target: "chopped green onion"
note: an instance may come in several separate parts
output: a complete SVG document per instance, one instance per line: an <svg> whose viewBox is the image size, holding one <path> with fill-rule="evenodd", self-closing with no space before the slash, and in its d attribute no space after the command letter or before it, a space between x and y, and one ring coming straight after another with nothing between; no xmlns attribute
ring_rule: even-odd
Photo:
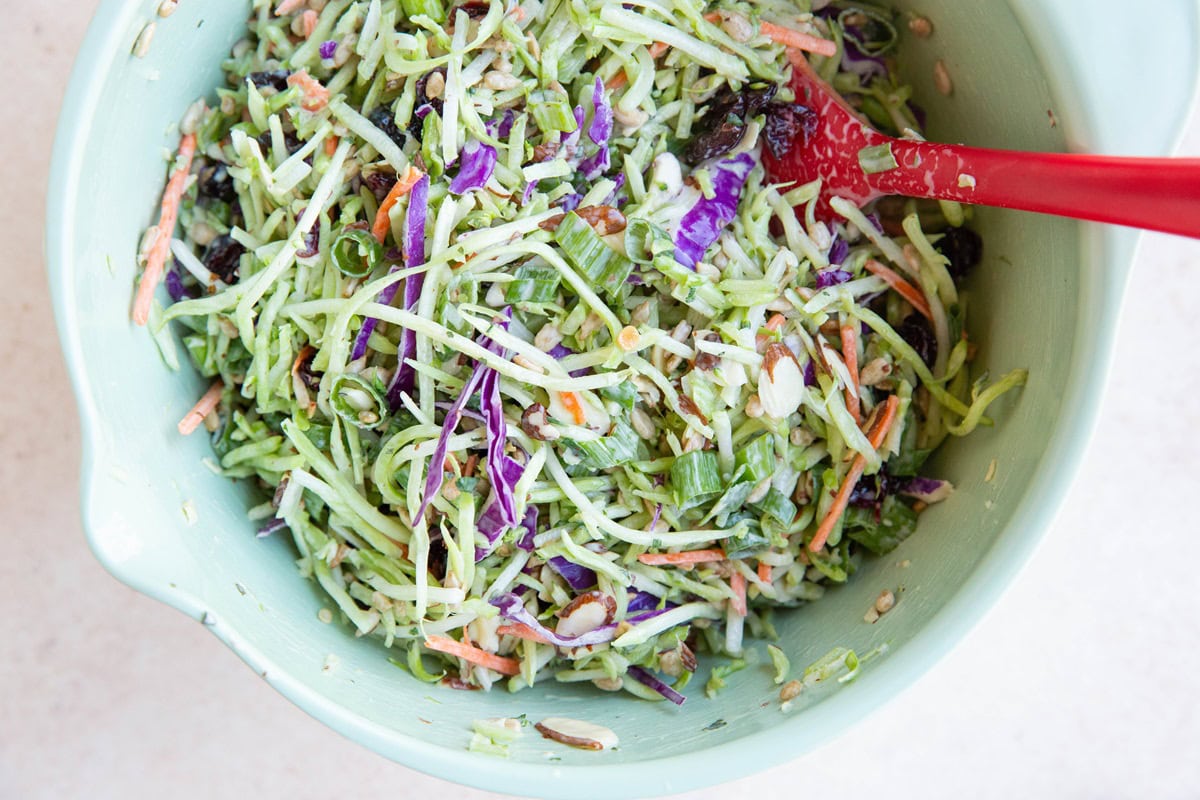
<svg viewBox="0 0 1200 800"><path fill-rule="evenodd" d="M334 241L330 252L335 265L342 274L354 278L363 277L371 273L383 259L383 247L368 230L351 228L342 231Z"/></svg>
<svg viewBox="0 0 1200 800"><path fill-rule="evenodd" d="M670 482L676 503L682 510L696 506L720 493L722 486L717 456L714 452L705 450L695 450L681 455L675 459L670 471Z"/></svg>
<svg viewBox="0 0 1200 800"><path fill-rule="evenodd" d="M507 284L505 291L505 302L551 303L555 301L561 279L559 271L551 267L521 265L515 272L514 280Z"/></svg>
<svg viewBox="0 0 1200 800"><path fill-rule="evenodd" d="M571 262L588 280L592 285L613 296L625 288L625 282L633 268L633 263L611 247L595 232L591 226L575 213L571 212L566 215L555 232L556 240Z"/></svg>

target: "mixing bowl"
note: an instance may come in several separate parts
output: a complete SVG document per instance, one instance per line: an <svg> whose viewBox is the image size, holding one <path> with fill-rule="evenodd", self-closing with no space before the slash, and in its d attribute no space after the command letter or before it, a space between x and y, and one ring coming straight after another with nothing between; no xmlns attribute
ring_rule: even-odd
<svg viewBox="0 0 1200 800"><path fill-rule="evenodd" d="M980 208L975 223L985 238L986 259L969 284L980 368L1029 367L1029 386L996 406L997 426L946 445L931 472L957 484L955 497L924 514L918 534L888 557L869 561L852 581L812 606L776 615L781 645L795 665L805 665L837 645L863 652L888 645L853 681L804 693L785 714L764 664L738 674L714 701L695 695L683 708L553 683L516 694L450 691L421 684L390 664L380 642L317 620L325 601L313 584L298 578L289 541L256 539L245 515L249 491L213 474L201 462L210 452L205 436L179 437L174 425L206 387L196 375L165 369L147 332L129 324L139 234L153 221L165 173L164 150L175 145L174 125L190 102L219 85L219 62L242 33L248 4L239 0L182 3L158 28L144 58L129 53L156 2L103 1L80 54L62 112L51 178L47 246L56 315L83 422L83 517L94 554L116 578L202 622L270 684L328 726L396 761L448 779L525 796L620 798L678 791L731 779L797 756L832 737L903 689L951 647L998 596L1050 526L1082 455L1099 406L1123 289L1137 239L1133 232ZM937 30L927 41L908 37L904 67L930 117L930 138L997 147L1149 154L1167 151L1193 99L1198 13L1193 0L1157 0L1150 14L1111 0L924 0L913 8L932 18ZM597 753L568 750L527 732L506 760L465 751L474 718L572 716L606 725L620 734L620 748ZM863 622L863 614L883 587L900 590L896 608L874 626ZM956 86L949 98L935 91L931 74L942 58ZM334 654L337 669L322 670Z"/></svg>

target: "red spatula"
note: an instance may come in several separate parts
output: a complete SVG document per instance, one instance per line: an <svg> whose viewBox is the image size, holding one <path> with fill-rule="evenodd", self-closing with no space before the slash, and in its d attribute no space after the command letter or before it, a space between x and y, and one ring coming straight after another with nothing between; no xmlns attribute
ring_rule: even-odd
<svg viewBox="0 0 1200 800"><path fill-rule="evenodd" d="M1173 233L1200 238L1200 159L1126 158L1079 154L1029 153L920 142L888 137L870 128L808 65L803 56L793 58L793 85L797 102L817 112L817 129L778 159L765 150L763 160L770 180L804 183L823 178L822 196L817 209L824 220L833 217L827 203L833 195L861 204L885 195L938 199L1023 210Z"/></svg>

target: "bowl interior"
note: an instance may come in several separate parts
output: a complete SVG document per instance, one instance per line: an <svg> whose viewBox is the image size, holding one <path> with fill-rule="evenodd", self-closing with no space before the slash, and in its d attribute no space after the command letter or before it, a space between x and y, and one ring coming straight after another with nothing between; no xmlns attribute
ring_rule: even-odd
<svg viewBox="0 0 1200 800"><path fill-rule="evenodd" d="M53 276L65 343L79 391L90 449L85 457L85 516L96 555L121 579L204 620L265 677L315 715L388 756L447 778L526 794L572 794L557 778L586 774L611 796L666 791L729 778L814 747L902 685L954 638L945 624L934 637L934 621L952 604L966 603L981 562L1027 548L1041 519L1024 502L1043 469L1065 406L1073 400L1080 363L1078 309L1092 279L1081 271L1081 235L1075 223L978 208L974 223L985 239L985 260L969 283L971 331L981 345L976 370L1029 367L1030 386L995 406L996 427L947 444L930 470L958 486L953 499L925 513L918 533L891 556L867 562L850 584L808 607L775 615L781 645L799 669L837 645L864 653L886 643L888 650L852 682L805 693L788 714L780 712L768 664L760 662L734 677L717 700L705 700L698 679L682 709L555 683L517 694L448 691L422 684L388 662L389 654L376 639L356 639L347 627L317 621L324 602L314 585L297 577L292 548L286 538L256 539L245 515L250 496L203 466L211 451L203 434L180 439L174 425L206 387L186 366L179 374L166 370L148 334L128 323L139 235L154 219L176 121L193 98L206 94L220 81L219 62L241 32L247 3L183 3L159 28L146 58L131 58L127 50L149 15L143 4L106 5L97 90L69 98L82 145L60 155L65 188L59 224L64 245ZM904 66L930 119L930 139L1018 149L1062 150L1064 131L1049 124L1050 92L1038 61L1007 4L923 0L918 9L936 22L931 40L906 39ZM621 748L597 754L566 750L527 733L506 762L466 753L470 721L481 716L574 716L607 725L621 736ZM863 623L863 614L884 587L897 591L898 606L875 626ZM956 85L953 97L943 97L933 88L933 62L943 58ZM635 768L636 763L670 758L675 767ZM189 525L182 508L190 500L198 517ZM705 758L700 751L721 745L721 758Z"/></svg>

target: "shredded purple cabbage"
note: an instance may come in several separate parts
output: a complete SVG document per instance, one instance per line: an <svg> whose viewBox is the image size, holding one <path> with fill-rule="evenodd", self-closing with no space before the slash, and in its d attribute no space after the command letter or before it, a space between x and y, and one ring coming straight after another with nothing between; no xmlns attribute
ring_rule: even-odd
<svg viewBox="0 0 1200 800"><path fill-rule="evenodd" d="M504 115L497 126L497 135L502 138L510 135L515 119L515 112L511 107L505 110Z"/></svg>
<svg viewBox="0 0 1200 800"><path fill-rule="evenodd" d="M173 302L179 302L193 296L185 285L181 275L175 267L166 271L164 278L164 283L168 294Z"/></svg>
<svg viewBox="0 0 1200 800"><path fill-rule="evenodd" d="M563 212L569 212L575 210L579 205L583 198L582 194L576 193L569 193L571 194L564 195L559 206Z"/></svg>
<svg viewBox="0 0 1200 800"><path fill-rule="evenodd" d="M709 245L716 241L722 231L736 216L738 202L747 177L755 165L755 160L749 153L742 153L714 164L711 168L714 196L711 200L703 197L684 215L675 238L675 257L678 262L693 269L703 256Z"/></svg>
<svg viewBox="0 0 1200 800"><path fill-rule="evenodd" d="M429 212L428 204L430 183L428 175L423 175L411 189L406 215L404 237L404 260L406 268L418 267L425 262L425 246L426 222ZM397 368L387 392L386 399L392 410L401 407L401 394L412 393L415 382L415 370L406 362L416 356L416 334L406 328L402 331L399 347ZM404 282L404 309L411 312L418 303L424 279L424 273L407 277ZM380 303L391 303L399 284L394 284L384 292L391 292L387 298L380 297Z"/></svg>
<svg viewBox="0 0 1200 800"><path fill-rule="evenodd" d="M286 522L280 518L272 518L258 529L256 535L257 538L265 538L278 531L286 527Z"/></svg>
<svg viewBox="0 0 1200 800"><path fill-rule="evenodd" d="M528 203L536 187L536 181L530 181L526 186L525 190L523 191L521 204L523 205Z"/></svg>
<svg viewBox="0 0 1200 800"><path fill-rule="evenodd" d="M848 242L840 236L835 236L828 255L829 260L832 265L842 265L849 255L850 249Z"/></svg>
<svg viewBox="0 0 1200 800"><path fill-rule="evenodd" d="M334 57L338 44L335 40L328 40L320 43L318 48L320 57L322 59L331 59Z"/></svg>
<svg viewBox="0 0 1200 800"><path fill-rule="evenodd" d="M660 694L668 700L677 705L682 705L686 699L683 695L641 667L633 665L627 668L628 675Z"/></svg>
<svg viewBox="0 0 1200 800"><path fill-rule="evenodd" d="M660 598L647 592L634 590L631 586L630 590L634 595L629 601L627 605L627 614L636 614L640 612L651 611L657 610ZM674 608L673 604L667 603L664 610Z"/></svg>
<svg viewBox="0 0 1200 800"><path fill-rule="evenodd" d="M523 623L550 642L560 647L577 647L607 643L616 638L617 624L603 625L593 630L574 637L564 637L545 627L525 606L521 598L510 592L491 599L491 604L500 610L501 615L513 622Z"/></svg>
<svg viewBox="0 0 1200 800"><path fill-rule="evenodd" d="M617 174L614 179L615 186L606 199L604 203L606 205L613 205L614 200L616 200L618 193L624 185L626 181L626 177L623 172Z"/></svg>
<svg viewBox="0 0 1200 800"><path fill-rule="evenodd" d="M596 76L593 92L593 102L594 110L593 119L588 131L589 138L603 149L607 151L607 145L613 129L613 112L612 107L606 95L604 84L601 78Z"/></svg>
<svg viewBox="0 0 1200 800"><path fill-rule="evenodd" d="M579 168L581 172L586 180L594 180L604 174L610 168L610 159L608 147L604 146L591 156L584 159L580 164Z"/></svg>
<svg viewBox="0 0 1200 800"><path fill-rule="evenodd" d="M837 268L829 268L831 269L821 270L816 272L816 284L817 288L822 289L848 282L853 278L850 272Z"/></svg>
<svg viewBox="0 0 1200 800"><path fill-rule="evenodd" d="M473 139L461 151L461 163L458 173L449 185L449 192L456 195L461 195L469 191L482 188L492 176L498 159L496 149Z"/></svg>
<svg viewBox="0 0 1200 800"><path fill-rule="evenodd" d="M899 487L900 493L927 503L936 503L942 501L952 492L953 488L949 481L920 477L913 477Z"/></svg>
<svg viewBox="0 0 1200 800"><path fill-rule="evenodd" d="M481 406L486 420L487 440L487 459L486 472L492 487L494 504L498 505L506 526L516 526L519 521L516 510L515 484L524 472L524 466L513 459L504 452L507 436L507 431L499 389L499 374L487 367L486 374L481 385Z"/></svg>
<svg viewBox="0 0 1200 800"><path fill-rule="evenodd" d="M573 589L577 591L588 589L597 585L597 576L595 572L587 567L579 565L561 556L555 556L546 561L552 570L563 578L566 583Z"/></svg>
<svg viewBox="0 0 1200 800"><path fill-rule="evenodd" d="M806 364L803 371L804 383L805 387L817 385L815 369L813 360L810 358Z"/></svg>
<svg viewBox="0 0 1200 800"><path fill-rule="evenodd" d="M516 544L519 548L528 552L532 552L534 548L534 540L537 534L537 527L539 512L535 504L528 504L525 515L522 521L522 526L524 533Z"/></svg>

